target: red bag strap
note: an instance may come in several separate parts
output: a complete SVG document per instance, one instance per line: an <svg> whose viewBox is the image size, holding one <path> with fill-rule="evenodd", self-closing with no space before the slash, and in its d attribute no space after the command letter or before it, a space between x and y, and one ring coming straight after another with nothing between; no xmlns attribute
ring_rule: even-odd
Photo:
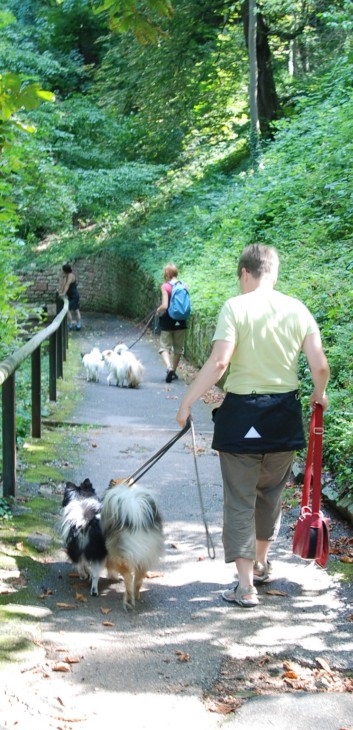
<svg viewBox="0 0 353 730"><path fill-rule="evenodd" d="M323 409L320 404L316 404L313 410L311 420L308 447L305 471L302 498L301 503L301 507L308 507L310 498L310 488L312 484L312 512L316 513L320 511L321 499L321 480L322 458L323 432Z"/></svg>

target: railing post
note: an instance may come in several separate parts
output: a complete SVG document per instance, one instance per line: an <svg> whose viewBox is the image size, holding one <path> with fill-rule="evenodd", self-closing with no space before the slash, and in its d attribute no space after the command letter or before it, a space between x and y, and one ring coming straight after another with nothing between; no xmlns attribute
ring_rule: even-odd
<svg viewBox="0 0 353 730"><path fill-rule="evenodd" d="M57 368L57 377L63 377L63 362L66 361L66 343L65 332L66 316L57 331L57 353L58 357ZM56 298L56 307L57 315L63 308L63 300L59 296L57 291Z"/></svg>
<svg viewBox="0 0 353 730"><path fill-rule="evenodd" d="M62 340L62 342L63 362L66 362L66 353L68 344L67 327L67 317L65 317L60 326L60 332Z"/></svg>
<svg viewBox="0 0 353 730"><path fill-rule="evenodd" d="M56 336L57 342L56 346L57 352L57 377L63 377L63 351L62 338L60 328L56 331Z"/></svg>
<svg viewBox="0 0 353 730"><path fill-rule="evenodd" d="M2 386L2 426L3 448L3 496L6 497L10 496L15 497L16 491L16 436L15 413L15 372L6 379Z"/></svg>
<svg viewBox="0 0 353 730"><path fill-rule="evenodd" d="M37 438L41 438L41 348L40 346L32 353L31 357L32 373L31 372L32 380L32 437Z"/></svg>
<svg viewBox="0 0 353 730"><path fill-rule="evenodd" d="M56 383L57 361L57 341L56 332L49 336L49 399L52 401L56 401L57 397L56 392Z"/></svg>

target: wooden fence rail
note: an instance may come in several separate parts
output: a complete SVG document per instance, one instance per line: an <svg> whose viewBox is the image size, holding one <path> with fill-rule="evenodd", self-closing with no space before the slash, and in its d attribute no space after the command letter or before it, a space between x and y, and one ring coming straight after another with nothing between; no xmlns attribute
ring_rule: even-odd
<svg viewBox="0 0 353 730"><path fill-rule="evenodd" d="M16 370L26 358L31 357L32 434L33 438L41 438L41 344L49 339L49 400L56 401L57 396L56 385L58 377L63 377L63 362L65 361L68 342L67 323L68 301L67 297L57 297L57 315L50 325L38 333L24 345L0 363L0 384L2 388L2 433L3 471L2 476L4 497L16 496L16 412L15 379Z"/></svg>

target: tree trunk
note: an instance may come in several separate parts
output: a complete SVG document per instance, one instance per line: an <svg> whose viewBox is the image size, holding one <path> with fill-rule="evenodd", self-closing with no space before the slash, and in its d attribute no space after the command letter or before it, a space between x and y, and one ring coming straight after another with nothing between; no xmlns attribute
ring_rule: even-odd
<svg viewBox="0 0 353 730"><path fill-rule="evenodd" d="M257 24L257 7L256 0L249 0L249 17L248 40L249 62L249 91L250 113L250 151L253 162L256 162L258 153L259 133L258 102L258 72L256 52Z"/></svg>
<svg viewBox="0 0 353 730"><path fill-rule="evenodd" d="M268 41L268 34L269 30L261 13L257 12L256 54L257 58L257 71L258 75L257 88L257 97L259 124L262 135L266 138L272 137L271 123L278 118L279 104L274 82L271 58L271 53ZM241 5L242 18L243 22L246 43L249 51L249 7L251 0L244 0Z"/></svg>

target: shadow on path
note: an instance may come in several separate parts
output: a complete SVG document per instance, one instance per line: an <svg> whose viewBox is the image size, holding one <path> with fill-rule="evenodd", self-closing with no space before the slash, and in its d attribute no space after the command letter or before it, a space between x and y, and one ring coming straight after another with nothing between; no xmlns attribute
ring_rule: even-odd
<svg viewBox="0 0 353 730"><path fill-rule="evenodd" d="M17 707L21 723L35 718L37 730L52 728L93 730L101 720L105 730L115 729L122 721L138 729L193 727L214 728L226 725L242 728L314 729L339 730L353 721L353 695L303 694L282 692L249 700L237 713L227 716L209 712L202 700L219 677L225 657L262 659L265 655L277 655L310 664L320 655L332 666L352 669L352 625L347 619L349 612L341 587L327 572L291 556L291 539L295 513L285 513L279 541L274 549L274 581L259 588L261 604L247 611L223 603L220 592L234 580L234 567L224 565L221 536L222 522L222 491L218 457L212 450L211 407L199 401L194 410L200 476L207 519L216 549L216 560L209 560L197 487L190 434L185 435L143 478L142 483L153 490L165 521L166 555L157 573L145 582L141 600L135 611L125 612L122 605L123 585L101 578L99 598L90 597L87 584L74 577L64 554L52 565L48 597L45 601L40 628L42 663L37 673L22 674ZM139 389L109 388L105 381L87 384L83 367L76 381L84 396L72 412L71 423L91 425L82 440L81 464L64 475L78 482L88 476L101 496L112 478L129 475L179 431L174 417L186 386L182 378L168 385L153 335L147 334L132 349L145 366L144 382ZM88 314L83 317L83 330L69 336L79 338L82 353L97 345L102 350L124 341L128 345L139 336L135 326L119 317ZM53 663L76 657L68 672L52 672ZM41 696L41 714L36 712L33 698ZM65 610L58 608L60 601L72 607ZM9 680L6 697L10 697L13 686ZM233 693L238 691L235 679Z"/></svg>

